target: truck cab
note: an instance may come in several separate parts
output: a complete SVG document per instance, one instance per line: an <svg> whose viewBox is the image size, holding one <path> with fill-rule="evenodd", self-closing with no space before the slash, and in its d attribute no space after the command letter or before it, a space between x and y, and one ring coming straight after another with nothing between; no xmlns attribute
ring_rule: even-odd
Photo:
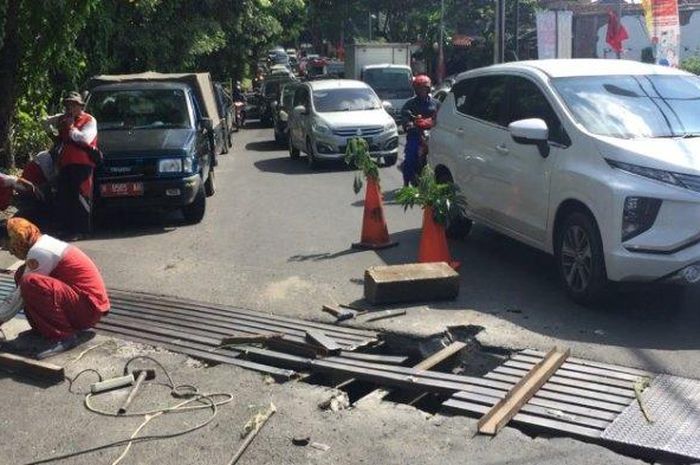
<svg viewBox="0 0 700 465"><path fill-rule="evenodd" d="M204 113L202 102L191 85L183 82L143 81L100 84L92 87L86 109L98 121L99 145L104 154L104 163L97 169L95 179L98 204L102 207L115 207L133 209L181 209L188 224L202 221L206 207L206 197L214 194L215 145L213 139L215 128L211 119Z"/></svg>

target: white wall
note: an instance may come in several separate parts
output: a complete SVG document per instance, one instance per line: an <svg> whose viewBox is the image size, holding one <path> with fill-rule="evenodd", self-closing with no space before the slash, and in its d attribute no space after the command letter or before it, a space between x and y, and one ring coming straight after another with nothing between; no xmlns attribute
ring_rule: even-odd
<svg viewBox="0 0 700 465"><path fill-rule="evenodd" d="M630 16L626 15L622 17L622 22L628 33L629 39L623 42L624 49L622 54L622 58L639 61L641 58L641 50L652 45L646 30L644 16ZM681 40L680 55L681 61L684 59L694 55L700 56L700 11L694 11L687 24L681 26ZM615 53L611 51L609 46L605 40L607 29L607 24L605 24L598 29L597 56L600 58L616 58Z"/></svg>

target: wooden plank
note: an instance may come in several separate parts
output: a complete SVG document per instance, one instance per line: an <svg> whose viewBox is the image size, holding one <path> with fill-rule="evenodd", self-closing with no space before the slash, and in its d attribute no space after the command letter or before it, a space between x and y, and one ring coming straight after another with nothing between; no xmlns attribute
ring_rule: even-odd
<svg viewBox="0 0 700 465"><path fill-rule="evenodd" d="M633 389L633 382L622 380L566 370L562 367L557 372L557 376L568 378L575 380L581 380L595 383L607 386L611 386L624 389ZM505 364L498 367L492 371L507 374L512 374L520 376L524 375L532 366L532 364L509 360Z"/></svg>
<svg viewBox="0 0 700 465"><path fill-rule="evenodd" d="M459 292L459 275L447 263L414 263L408 264L369 267L365 272L364 283L364 296L367 301L373 304L402 302L421 301L450 300L456 298Z"/></svg>
<svg viewBox="0 0 700 465"><path fill-rule="evenodd" d="M310 329L306 331L306 339L311 342L325 349L327 353L332 355L336 355L340 354L341 348L337 343L327 336L322 332L318 330Z"/></svg>
<svg viewBox="0 0 700 465"><path fill-rule="evenodd" d="M4 352L0 352L0 368L14 373L52 383L58 383L63 381L65 376L63 367L50 363L37 360L14 354Z"/></svg>
<svg viewBox="0 0 700 465"><path fill-rule="evenodd" d="M549 431L560 433L564 432L577 437L589 438L596 439L600 438L601 431L597 429L576 425L524 413L517 413L513 419L515 424L525 426L534 426L542 428ZM456 411L461 413L484 414L489 411L489 407L482 405L453 399L449 399L442 405L451 410Z"/></svg>
<svg viewBox="0 0 700 465"><path fill-rule="evenodd" d="M496 435L501 428L516 415L519 409L546 383L549 378L564 362L570 354L570 350L559 351L555 346L547 355L542 362L538 364L510 390L508 394L502 399L485 415L478 421L478 431L483 434Z"/></svg>
<svg viewBox="0 0 700 465"><path fill-rule="evenodd" d="M304 330L310 328L326 330L331 333L343 334L360 339L373 338L378 338L377 332L348 327L303 320L234 307L198 302L186 299L165 297L114 289L108 289L109 294L114 304L122 302L144 305L149 305L162 308L166 310L177 309L188 311L195 315L202 313L223 316L233 316L246 317L269 323Z"/></svg>
<svg viewBox="0 0 700 465"><path fill-rule="evenodd" d="M566 362L570 363L605 369L616 372L630 374L638 377L643 376L653 377L657 374L652 372L635 368L628 367L597 362L574 357L570 357ZM532 349L527 349L520 352L520 354L534 356L540 358L544 356L543 352Z"/></svg>
<svg viewBox="0 0 700 465"><path fill-rule="evenodd" d="M412 367L416 370L428 370L438 365L454 355L466 346L465 342L455 341L439 350ZM381 388L373 391L355 401L355 405L361 402L366 402L370 400L374 400L378 401L383 399L391 393L390 389Z"/></svg>
<svg viewBox="0 0 700 465"><path fill-rule="evenodd" d="M529 404L560 411L576 415L588 417L610 422L616 418L619 414L590 407L584 407L564 402L540 398L535 396L527 403ZM477 392L462 391L451 396L456 399L470 401L479 397L476 396L483 396L498 400L504 397L497 392L492 394L481 394ZM492 405L496 403L494 400Z"/></svg>
<svg viewBox="0 0 700 465"><path fill-rule="evenodd" d="M561 377L554 374L547 383L548 387L552 384L559 384L565 386L577 387L591 391L607 394L611 394L624 397L633 398L634 394L633 390L629 390L612 387L590 382ZM523 377L523 374L507 374L495 371L485 375L486 378L512 382L516 382Z"/></svg>

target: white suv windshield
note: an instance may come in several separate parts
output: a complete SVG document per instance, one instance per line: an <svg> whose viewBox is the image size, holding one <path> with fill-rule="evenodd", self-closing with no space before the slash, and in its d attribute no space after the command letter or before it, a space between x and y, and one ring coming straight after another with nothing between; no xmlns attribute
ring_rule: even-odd
<svg viewBox="0 0 700 465"><path fill-rule="evenodd" d="M346 89L331 89L317 90L313 92L313 101L315 110L320 113L346 111L356 111L376 109L381 108L380 102L371 90L366 88L350 88Z"/></svg>
<svg viewBox="0 0 700 465"><path fill-rule="evenodd" d="M559 78L553 80L554 86L562 97L577 121L593 134L622 138L695 137L700 136L700 79L693 76L669 75L648 75L644 76L598 76Z"/></svg>

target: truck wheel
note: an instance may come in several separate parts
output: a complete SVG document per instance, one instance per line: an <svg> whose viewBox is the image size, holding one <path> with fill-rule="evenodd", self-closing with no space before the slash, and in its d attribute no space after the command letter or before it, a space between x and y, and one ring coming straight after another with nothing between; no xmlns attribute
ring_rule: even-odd
<svg viewBox="0 0 700 465"><path fill-rule="evenodd" d="M215 173L214 169L210 169L208 177L205 183L204 184L205 193L207 197L210 197L214 195L216 191L215 178Z"/></svg>
<svg viewBox="0 0 700 465"><path fill-rule="evenodd" d="M574 211L568 215L556 229L554 251L561 281L571 299L580 304L585 305L597 302L604 296L608 283L604 260L602 241L596 223L590 214L580 211Z"/></svg>
<svg viewBox="0 0 700 465"><path fill-rule="evenodd" d="M182 208L183 215L187 224L197 224L201 222L204 216L206 208L206 195L204 185L201 183L194 200L192 203Z"/></svg>

